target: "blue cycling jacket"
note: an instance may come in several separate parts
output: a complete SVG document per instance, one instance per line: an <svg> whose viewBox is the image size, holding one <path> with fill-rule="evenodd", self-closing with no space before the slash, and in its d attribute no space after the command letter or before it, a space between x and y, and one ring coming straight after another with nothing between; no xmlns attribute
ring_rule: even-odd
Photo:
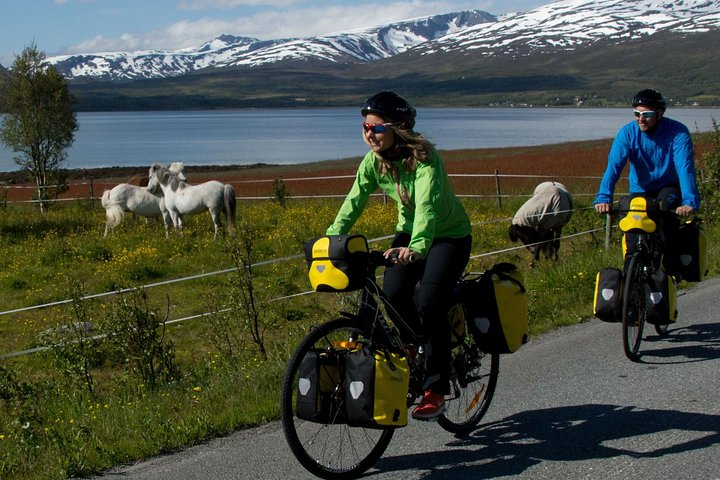
<svg viewBox="0 0 720 480"><path fill-rule="evenodd" d="M617 134L608 157L608 164L594 203L611 203L615 186L628 160L630 161L629 182L629 190L630 194L641 193L656 193L664 187L679 185L682 195L682 205L687 205L697 209L700 205L700 198L697 184L694 160L694 149L689 131L685 125L669 118L663 117L652 134L643 133L635 121L626 124Z"/></svg>

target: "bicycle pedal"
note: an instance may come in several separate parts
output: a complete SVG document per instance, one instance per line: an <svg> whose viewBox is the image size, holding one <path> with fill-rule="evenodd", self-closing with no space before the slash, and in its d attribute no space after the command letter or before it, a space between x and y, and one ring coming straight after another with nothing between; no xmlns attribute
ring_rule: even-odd
<svg viewBox="0 0 720 480"><path fill-rule="evenodd" d="M435 416L437 417L429 418L419 418L413 417L412 416L413 420L418 421L429 423L437 423L439 416Z"/></svg>

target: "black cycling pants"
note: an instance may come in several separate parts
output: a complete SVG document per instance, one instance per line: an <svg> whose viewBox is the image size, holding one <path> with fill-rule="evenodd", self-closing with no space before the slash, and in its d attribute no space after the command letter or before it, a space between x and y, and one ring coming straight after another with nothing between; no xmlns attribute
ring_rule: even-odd
<svg viewBox="0 0 720 480"><path fill-rule="evenodd" d="M453 291L469 260L473 238L469 235L462 238L439 238L435 239L425 259L406 265L396 265L385 270L383 288L394 306L403 318L416 327L420 327L428 341L428 381L425 386L441 394L449 394L450 332L448 312L452 305ZM410 234L400 233L395 236L391 247L407 247L410 240Z"/></svg>

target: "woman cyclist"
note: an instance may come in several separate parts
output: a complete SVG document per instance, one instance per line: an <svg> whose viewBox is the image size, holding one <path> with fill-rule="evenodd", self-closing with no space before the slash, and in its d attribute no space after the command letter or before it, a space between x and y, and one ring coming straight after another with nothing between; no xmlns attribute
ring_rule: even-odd
<svg viewBox="0 0 720 480"><path fill-rule="evenodd" d="M394 267L385 270L383 288L402 318L422 325L427 343L428 362L424 396L411 415L418 419L432 419L445 412L445 396L449 394L450 327L447 319L454 287L468 263L472 241L469 217L453 190L441 159L433 144L414 130L416 110L408 101L394 92L382 91L369 98L361 109L363 141L371 148L359 166L354 183L327 234L347 234L363 211L371 194L379 188L397 202L398 216L395 236L389 249L384 252L386 258L396 258ZM419 281L416 304L412 301Z"/></svg>

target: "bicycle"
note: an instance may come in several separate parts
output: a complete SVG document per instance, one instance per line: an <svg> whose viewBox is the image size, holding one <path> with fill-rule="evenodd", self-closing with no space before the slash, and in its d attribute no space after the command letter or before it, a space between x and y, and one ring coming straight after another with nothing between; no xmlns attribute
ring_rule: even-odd
<svg viewBox="0 0 720 480"><path fill-rule="evenodd" d="M612 215L625 214L619 223L620 230L627 234L634 234L635 239L633 243L626 245L627 250L631 252L624 260L624 281L621 318L622 323L623 347L626 358L636 362L640 356L639 351L645 324L647 319L650 299L649 290L650 279L659 268L659 256L660 246L653 234L658 228L658 223L648 213L659 213L659 207L655 201L641 196L630 198L628 208L618 207L612 210ZM656 333L661 336L669 335L669 323L654 323Z"/></svg>
<svg viewBox="0 0 720 480"><path fill-rule="evenodd" d="M335 372L350 352L367 343L407 357L409 368L408 407L418 402L423 393L424 364L423 336L395 312L376 280L376 270L381 266L392 268L392 262L384 258L381 251L370 251L367 257L367 274L360 295L358 313L340 312L340 317L314 327L300 342L288 364L281 388L281 420L288 445L301 465L316 476L327 479L357 478L374 465L388 447L396 427L376 428L349 426L344 420L345 387L343 377ZM446 397L447 411L436 420L443 429L453 433L463 433L473 431L487 411L495 391L499 372L499 353L482 353L463 323L452 328L453 344L451 358L451 394ZM323 376L332 380L325 396L322 417L316 421L301 420L295 413L301 363L309 355L326 355L328 366ZM450 312L456 311L464 305L460 302Z"/></svg>

